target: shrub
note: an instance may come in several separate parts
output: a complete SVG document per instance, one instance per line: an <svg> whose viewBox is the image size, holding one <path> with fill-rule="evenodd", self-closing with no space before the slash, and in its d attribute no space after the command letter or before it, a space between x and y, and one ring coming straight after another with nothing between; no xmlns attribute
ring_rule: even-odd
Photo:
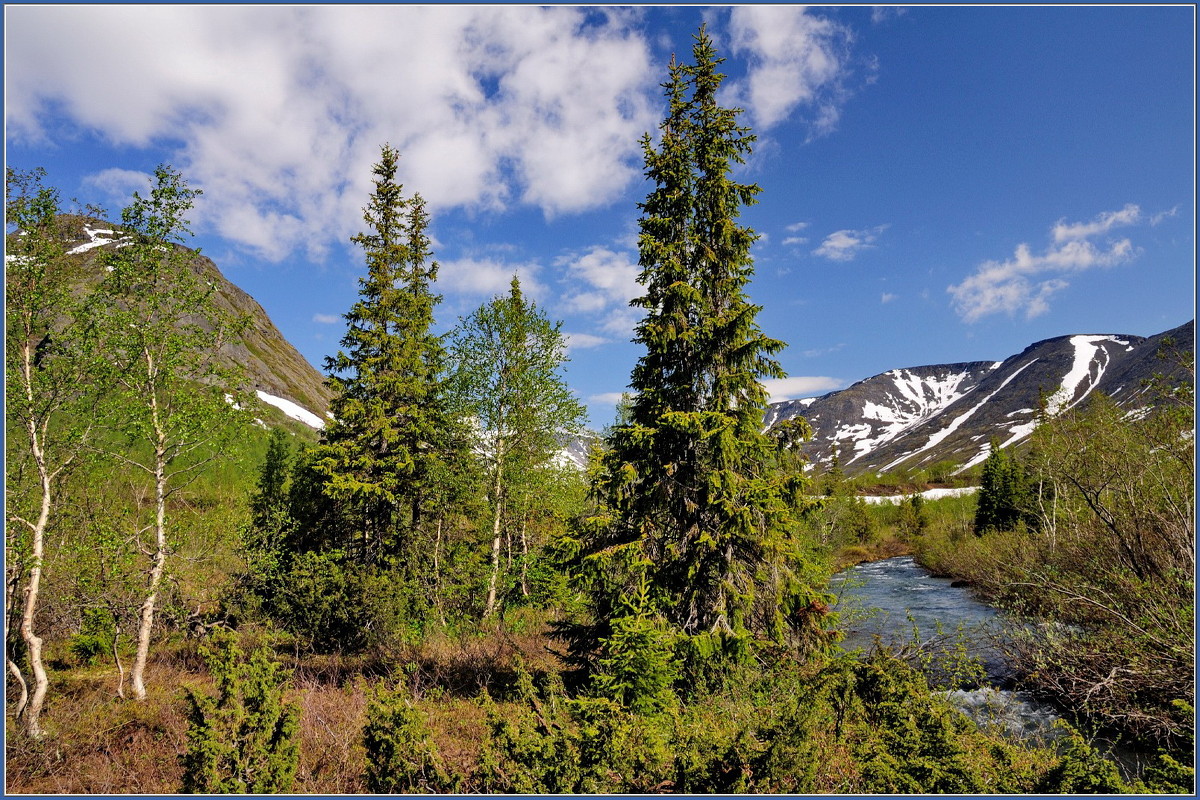
<svg viewBox="0 0 1200 800"><path fill-rule="evenodd" d="M1064 752L1060 760L1047 774L1037 786L1037 792L1069 794L1118 794L1127 793L1131 790L1122 780L1115 764L1105 758L1085 741L1081 735L1073 728L1067 725L1068 735Z"/></svg>
<svg viewBox="0 0 1200 800"><path fill-rule="evenodd" d="M348 563L340 551L307 552L296 555L287 571L275 586L270 605L272 614L284 630L292 634L307 647L318 653L354 653L373 647L413 638L412 621L425 618L424 609L419 609L409 582L397 577L389 568Z"/></svg>
<svg viewBox="0 0 1200 800"><path fill-rule="evenodd" d="M248 660L237 646L234 634L218 630L201 650L219 692L215 698L187 687L188 717L187 750L181 758L184 769L182 788L185 793L282 793L291 790L299 759L297 740L299 706L283 702L285 684L278 665L270 661L265 649L257 649Z"/></svg>
<svg viewBox="0 0 1200 800"><path fill-rule="evenodd" d="M362 733L367 762L364 778L369 792L388 794L417 792L424 793L456 791L457 780L453 779L445 768L420 712L404 697L383 687L376 687L369 696L366 724Z"/></svg>

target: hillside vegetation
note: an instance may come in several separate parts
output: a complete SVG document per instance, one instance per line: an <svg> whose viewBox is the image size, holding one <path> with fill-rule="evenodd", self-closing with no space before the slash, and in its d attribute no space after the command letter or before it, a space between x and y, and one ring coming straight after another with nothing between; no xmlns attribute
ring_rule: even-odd
<svg viewBox="0 0 1200 800"><path fill-rule="evenodd" d="M1000 450L972 470L945 459L901 474L846 477L838 460L811 471L802 450L812 431L801 417L763 429L766 377L781 377L780 342L763 333L745 293L755 233L738 220L759 189L732 178L755 139L718 100L720 59L701 29L689 64L671 62L660 134L642 141L651 193L640 207L642 310L631 395L581 471L559 464L561 441L581 434L582 409L563 382L566 337L516 280L444 338L430 332L440 298L425 201L396 182L398 152L383 145L358 237L366 268L338 353L325 362L330 419L320 432L286 422L258 402L253 377L278 369L244 303L230 303L186 248L187 216L197 192L170 166L159 167L148 195L135 194L107 244L73 253L78 224L40 172L7 174L6 789L40 793L992 793L1191 792L1193 743L1194 411L1190 386L1155 386L1156 401L1135 419L1101 398L1057 415L1047 408L1027 451ZM1070 721L1054 743L1017 741L954 710L946 691L975 685L971 665L931 675L922 670L920 648L844 653L828 578L845 565L908 552L1030 621L1012 649L1022 680L1061 705ZM1136 736L1148 747L1139 775L1122 774L1090 741L1100 731ZM869 506L858 494L970 483L982 484L974 496ZM292 398L318 400L317 388L296 386Z"/></svg>

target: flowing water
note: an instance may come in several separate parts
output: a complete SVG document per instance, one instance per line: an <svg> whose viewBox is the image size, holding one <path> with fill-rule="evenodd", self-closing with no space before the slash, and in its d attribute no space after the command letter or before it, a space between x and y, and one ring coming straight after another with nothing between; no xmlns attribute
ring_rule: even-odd
<svg viewBox="0 0 1200 800"><path fill-rule="evenodd" d="M1011 674L996 644L1004 634L1005 618L995 609L973 598L967 588L956 586L948 579L935 577L908 556L861 564L835 575L830 588L839 597L835 610L840 613L846 635L842 645L846 650L869 650L877 640L897 648L916 647L931 657L931 669L944 671L956 653L964 653L979 662L984 674L973 688L953 690L946 694L953 703L976 722L999 726L1014 738L1048 740L1059 734L1053 723L1059 718L1053 709L1022 692L1011 691Z"/></svg>

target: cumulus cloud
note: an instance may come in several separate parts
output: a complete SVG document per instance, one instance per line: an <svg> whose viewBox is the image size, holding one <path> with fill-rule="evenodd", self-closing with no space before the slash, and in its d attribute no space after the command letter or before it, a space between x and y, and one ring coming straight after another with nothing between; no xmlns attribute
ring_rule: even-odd
<svg viewBox="0 0 1200 800"><path fill-rule="evenodd" d="M801 221L787 225L784 229L791 233L795 233L805 229L809 226L810 223Z"/></svg>
<svg viewBox="0 0 1200 800"><path fill-rule="evenodd" d="M600 346L609 343L610 340L603 337L585 333L566 333L568 350L575 350L588 349Z"/></svg>
<svg viewBox="0 0 1200 800"><path fill-rule="evenodd" d="M791 236L793 237L787 237L781 242L786 246L800 246L808 243L809 239L804 237Z"/></svg>
<svg viewBox="0 0 1200 800"><path fill-rule="evenodd" d="M852 36L849 29L800 7L747 5L734 7L730 15L730 36L733 54L747 56L750 66L746 79L734 88L738 104L746 108L758 128L767 129L785 120L801 105L811 108L810 124L815 136L831 132L836 126L846 94L842 86Z"/></svg>
<svg viewBox="0 0 1200 800"><path fill-rule="evenodd" d="M320 324L335 324L339 322L343 319L340 315L317 313L313 315L312 322Z"/></svg>
<svg viewBox="0 0 1200 800"><path fill-rule="evenodd" d="M888 226L884 224L869 229L859 230L846 229L837 231L828 235L819 247L812 251L814 255L820 256L837 262L848 262L852 260L863 250L873 247L876 240Z"/></svg>
<svg viewBox="0 0 1200 800"><path fill-rule="evenodd" d="M100 191L104 196L105 202L118 209L123 208L134 191L145 195L153 181L153 176L145 172L116 168L109 168L84 178L84 184Z"/></svg>
<svg viewBox="0 0 1200 800"><path fill-rule="evenodd" d="M597 405L609 405L616 406L625 396L627 392L608 392L591 395L588 399L589 403Z"/></svg>
<svg viewBox="0 0 1200 800"><path fill-rule="evenodd" d="M1022 311L1026 319L1031 319L1049 311L1049 299L1069 285L1064 276L1100 267L1110 267L1132 260L1138 252L1129 238L1111 239L1099 245L1091 240L1108 233L1116 227L1141 224L1147 221L1137 205L1129 204L1120 210L1102 213L1089 222L1071 223L1060 220L1049 229L1051 242L1042 253L1034 253L1027 243L1019 244L1011 258L1003 261L986 260L965 280L948 288L956 312L966 322L971 323L995 313L1007 313L1010 317Z"/></svg>
<svg viewBox="0 0 1200 800"><path fill-rule="evenodd" d="M546 291L546 287L536 279L541 267L535 263L512 263L493 258L468 258L440 261L437 281L439 289L484 298L508 294L514 274L520 279L522 292L534 297L542 296Z"/></svg>
<svg viewBox="0 0 1200 800"><path fill-rule="evenodd" d="M830 377L804 376L797 376L779 379L767 379L762 382L769 395L769 402L780 402L801 397L807 397L823 394L843 387L843 381Z"/></svg>
<svg viewBox="0 0 1200 800"><path fill-rule="evenodd" d="M38 141L66 120L118 144L137 147L153 144L174 147L173 163L206 192L197 207L197 221L269 259L283 260L298 246L317 256L355 231L379 146L387 141L403 153L399 175L409 190L423 194L433 208L500 209L523 203L553 215L604 205L640 175L639 134L655 126L658 74L635 16L628 11L571 7L403 6L142 6L27 6L6 9L6 119L9 138Z"/></svg>
<svg viewBox="0 0 1200 800"><path fill-rule="evenodd" d="M566 287L561 305L566 312L585 314L596 318L601 329L607 334L628 337L641 313L628 307L631 300L644 294L644 289L637 280L640 271L634 255L627 252L615 251L603 246L596 246L583 253L574 253L563 256L555 261L555 266L562 270L562 281Z"/></svg>

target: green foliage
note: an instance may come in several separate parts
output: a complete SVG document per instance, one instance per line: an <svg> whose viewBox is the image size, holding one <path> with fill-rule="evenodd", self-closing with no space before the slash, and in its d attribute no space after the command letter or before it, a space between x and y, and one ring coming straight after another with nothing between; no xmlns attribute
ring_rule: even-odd
<svg viewBox="0 0 1200 800"><path fill-rule="evenodd" d="M297 736L300 711L297 705L284 702L285 682L278 665L270 661L265 650L259 648L247 660L231 634L219 631L201 650L216 685L217 696L213 697L190 688L186 689L189 722L187 751L181 758L184 769L182 789L185 793L285 793L291 790L299 759Z"/></svg>
<svg viewBox="0 0 1200 800"><path fill-rule="evenodd" d="M131 675L135 697L145 699L144 674L158 602L176 532L172 526L173 506L171 502L209 462L220 460L227 452L225 445L245 425L244 370L219 355L224 343L247 328L249 317L231 315L217 299L217 284L205 278L195 256L180 245L190 234L186 217L200 191L190 188L181 174L166 164L158 166L149 196L136 194L122 213L122 246L101 250L98 260L106 273L96 293L102 347L109 367L106 423L125 440L105 441L108 456L118 464L134 467L152 498L132 539L146 556L146 590L137 633L138 649Z"/></svg>
<svg viewBox="0 0 1200 800"><path fill-rule="evenodd" d="M481 767L484 791L512 793L601 793L618 791L651 792L669 782L670 760L662 724L633 714L607 698L567 698L557 676L548 676L545 686L539 692L527 670L518 666L516 696L519 707L514 714L500 715L493 706L489 711L489 738L485 744Z"/></svg>
<svg viewBox="0 0 1200 800"><path fill-rule="evenodd" d="M285 528L288 511L287 483L289 478L291 453L288 434L282 429L276 428L271 431L266 454L260 472L256 490L250 499L251 523L258 537L264 540L279 538Z"/></svg>
<svg viewBox="0 0 1200 800"><path fill-rule="evenodd" d="M427 617L426 600L418 596L399 569L355 563L339 551L297 553L290 561L289 567L268 589L268 610L282 628L293 635L304 648L317 652L352 653L419 637L421 620Z"/></svg>
<svg viewBox="0 0 1200 800"><path fill-rule="evenodd" d="M44 169L25 173L6 170L6 224L14 229L5 241L5 441L6 613L5 644L8 671L21 687L16 710L31 737L40 737L39 718L49 685L37 615L47 554L46 533L62 514L61 485L88 443L95 424L95 409L101 397L104 361L98 348L93 310L75 296L65 249L69 231L57 190L44 185ZM32 678L32 693L27 693L21 665L25 661Z"/></svg>
<svg viewBox="0 0 1200 800"><path fill-rule="evenodd" d="M461 321L452 335L453 370L451 384L458 412L475 423L484 446L482 472L487 475L492 519L491 574L484 615L494 613L506 584L520 587L523 596L529 596L528 554L546 542L530 539L531 523L546 515L552 505L546 499L558 489L558 472L552 458L565 441L583 429L585 410L568 387L562 372L566 359L566 339L559 322L552 323L543 311L523 296L518 278L513 276L509 295L495 298ZM505 542L520 552L516 573L506 567L500 549Z"/></svg>
<svg viewBox="0 0 1200 800"><path fill-rule="evenodd" d="M662 711L672 706L675 701L672 687L679 675L679 666L674 657L674 636L652 612L644 580L634 595L626 600L627 615L613 619L611 635L602 641L596 672L593 676L594 690L601 696L610 698L635 714L647 715Z"/></svg>
<svg viewBox="0 0 1200 800"><path fill-rule="evenodd" d="M112 614L104 609L86 609L83 614L83 619L80 632L70 638L68 647L73 656L86 665L92 665L103 655L111 653L114 648L117 630Z"/></svg>
<svg viewBox="0 0 1200 800"><path fill-rule="evenodd" d="M1195 794L1195 768L1182 764L1170 755L1165 753L1159 753L1140 777L1140 784L1148 792L1156 794Z"/></svg>
<svg viewBox="0 0 1200 800"><path fill-rule="evenodd" d="M898 512L898 526L902 536L908 539L922 534L929 525L929 519L924 507L926 503L920 494L912 494L900 502Z"/></svg>
<svg viewBox="0 0 1200 800"><path fill-rule="evenodd" d="M1101 395L1046 420L1033 434L1024 465L1029 490L1027 508L1036 513L1037 523L963 538L957 528L935 527L918 541L920 560L947 575L965 579L992 601L1042 624L1022 626L1009 649L1017 669L1045 692L1053 694L1097 724L1173 749L1193 735L1195 721L1174 711L1176 701L1194 704L1194 436L1194 414L1189 383L1182 386L1159 387L1140 396L1151 405L1132 416Z"/></svg>
<svg viewBox="0 0 1200 800"><path fill-rule="evenodd" d="M379 794L453 792L457 790L456 782L445 768L419 711L401 693L377 686L369 696L363 738L367 764L364 778L369 792Z"/></svg>
<svg viewBox="0 0 1200 800"><path fill-rule="evenodd" d="M714 633L737 640L746 634L809 649L821 644L820 599L812 587L821 579L795 533L799 511L807 506L807 480L793 457L803 430L785 427L773 436L760 430L767 397L761 379L784 376L774 357L785 345L764 335L754 319L761 308L750 303L744 291L754 270L750 249L757 236L737 221L742 206L752 203L759 187L735 182L730 173L749 153L754 137L737 123L738 109L723 108L716 100L722 77L711 38L702 30L695 38L692 65L671 64L666 90L668 109L659 140L643 137L646 172L652 187L641 211L639 247L643 296L632 302L646 311L634 338L646 350L632 372L627 418L611 428L602 462L592 479L597 511L578 529L579 554L573 567L589 597L592 618L559 628L577 660L588 662L596 642L611 636L613 620L624 615L622 603L645 574L655 611L685 636Z"/></svg>
<svg viewBox="0 0 1200 800"><path fill-rule="evenodd" d="M980 535L989 531L1014 529L1020 524L1032 524L1035 520L1031 512L1030 482L1022 462L1000 448L998 441L992 440L989 454L982 467L980 489L977 496L978 505L975 520L975 532Z"/></svg>
<svg viewBox="0 0 1200 800"><path fill-rule="evenodd" d="M374 168L375 188L363 216L369 230L353 238L366 255L368 273L360 282L360 298L346 315L347 329L339 353L325 362L334 394L330 421L310 464L321 480L321 491L344 521L341 532L348 539L335 544L363 564L380 564L428 544L429 527L451 496L449 478L465 455L465 441L446 404L443 375L445 355L440 338L431 332L434 307L441 298L430 291L439 267L431 258L426 206L419 194L407 199L396 179L398 153L385 145ZM315 521L302 516L298 523L311 528Z"/></svg>
<svg viewBox="0 0 1200 800"><path fill-rule="evenodd" d="M995 744L989 753L972 752L968 735L973 732L973 724L949 706L948 701L931 693L923 675L884 651L876 650L865 660L852 666L843 676L848 683L839 700L838 718L857 717L858 731L853 742L855 758L862 768L862 790L871 793L964 793L1021 791L1019 776L989 764L987 756L1005 758L1005 748Z"/></svg>
<svg viewBox="0 0 1200 800"><path fill-rule="evenodd" d="M1038 792L1062 794L1125 794L1131 791L1122 779L1115 763L1107 759L1085 741L1078 731L1068 726L1068 734L1061 758L1057 764L1042 778L1037 787Z"/></svg>

